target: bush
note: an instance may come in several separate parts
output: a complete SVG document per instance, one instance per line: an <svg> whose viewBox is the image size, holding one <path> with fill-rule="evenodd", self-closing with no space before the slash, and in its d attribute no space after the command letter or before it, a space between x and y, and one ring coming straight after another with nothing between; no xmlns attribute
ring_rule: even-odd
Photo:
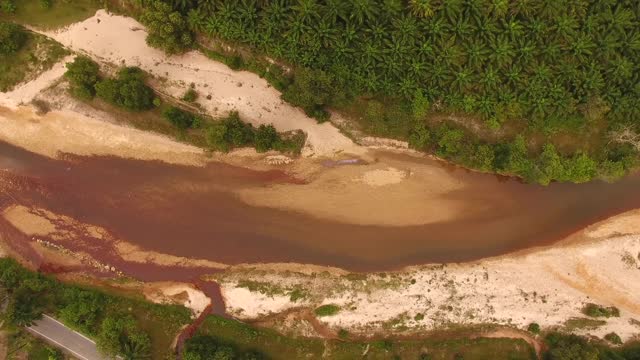
<svg viewBox="0 0 640 360"><path fill-rule="evenodd" d="M620 315L619 309L613 306L609 307L604 307L593 303L589 303L583 308L582 312L586 315L592 317L619 317Z"/></svg>
<svg viewBox="0 0 640 360"><path fill-rule="evenodd" d="M532 333L538 335L536 334L540 334L541 330L539 324L535 323L532 323L528 326L527 330Z"/></svg>
<svg viewBox="0 0 640 360"><path fill-rule="evenodd" d="M155 94L152 89L144 83L145 75L143 71L136 67L128 67L120 70L118 74L117 78L104 80L96 84L96 94L102 99L115 105L133 111L138 111L151 109L154 105Z"/></svg>
<svg viewBox="0 0 640 360"><path fill-rule="evenodd" d="M275 144L280 140L275 128L273 125L263 125L265 124L259 126L254 135L254 143L255 147L258 152L265 152L270 150L274 148Z"/></svg>
<svg viewBox="0 0 640 360"><path fill-rule="evenodd" d="M16 52L23 46L27 39L27 35L22 27L18 25L12 23L4 22L0 22L0 55L8 55Z"/></svg>
<svg viewBox="0 0 640 360"><path fill-rule="evenodd" d="M148 35L146 41L150 46L162 49L169 54L174 54L181 53L193 47L194 43L194 39L193 35L189 29L186 21L180 13L174 11L170 5L157 0L153 0L150 5L146 6L140 19L143 24L148 27Z"/></svg>
<svg viewBox="0 0 640 360"><path fill-rule="evenodd" d="M198 97L198 93L192 88L190 88L190 89L186 91L182 98L183 101L191 102L195 102L196 101Z"/></svg>
<svg viewBox="0 0 640 360"><path fill-rule="evenodd" d="M137 327L135 319L129 315L123 315L121 316L108 316L102 323L96 341L98 348L107 355L112 355L123 354L125 359L142 359L150 357L151 349L151 342L149 336Z"/></svg>
<svg viewBox="0 0 640 360"><path fill-rule="evenodd" d="M619 335L614 332L612 332L605 335L604 338L606 340L613 344L617 345L621 345L623 343L622 340Z"/></svg>
<svg viewBox="0 0 640 360"><path fill-rule="evenodd" d="M13 1L14 0L0 0L0 13L12 14L16 12L16 7Z"/></svg>
<svg viewBox="0 0 640 360"><path fill-rule="evenodd" d="M330 316L337 314L340 310L340 307L336 305L332 304L327 304L319 307L314 310L315 314L319 317Z"/></svg>
<svg viewBox="0 0 640 360"><path fill-rule="evenodd" d="M77 56L73 62L66 64L67 71L66 71L65 76L70 82L72 94L83 99L92 99L96 94L95 86L99 79L99 65L89 58L84 56Z"/></svg>
<svg viewBox="0 0 640 360"><path fill-rule="evenodd" d="M178 108L172 106L163 112L163 116L168 120L175 126L182 130L185 130L193 126L195 120L195 116L188 112Z"/></svg>
<svg viewBox="0 0 640 360"><path fill-rule="evenodd" d="M297 106L302 107L307 115L316 118L320 123L329 120L329 115L323 107L327 105L335 98L335 84L332 76L321 70L316 70L301 68L296 73L293 82L282 95L285 100Z"/></svg>

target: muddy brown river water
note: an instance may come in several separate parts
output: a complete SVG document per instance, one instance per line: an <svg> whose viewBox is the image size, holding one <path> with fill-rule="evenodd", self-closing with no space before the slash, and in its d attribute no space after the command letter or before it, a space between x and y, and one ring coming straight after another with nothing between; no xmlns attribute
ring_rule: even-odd
<svg viewBox="0 0 640 360"><path fill-rule="evenodd" d="M420 263L468 261L552 243L587 225L623 211L640 207L640 175L631 175L613 184L598 181L586 184L552 184L547 187L523 184L517 181L451 167L449 171L469 185L447 196L468 202L470 207L484 209L463 214L458 220L421 226L393 227L351 225L318 219L298 213L249 206L232 195L229 189L246 186L267 186L274 183L300 182L279 171L255 171L216 163L200 168L107 157L67 157L63 160L52 160L0 142L0 173L14 177L8 193L1 194L0 204L14 202L42 207L109 230L117 237L151 250L181 256L207 259L230 264L253 262L293 262L335 266L357 271L389 270Z"/></svg>

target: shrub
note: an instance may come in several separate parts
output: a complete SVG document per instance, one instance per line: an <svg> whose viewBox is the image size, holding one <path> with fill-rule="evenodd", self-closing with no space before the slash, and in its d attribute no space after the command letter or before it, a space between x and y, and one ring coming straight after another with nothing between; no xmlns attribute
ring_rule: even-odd
<svg viewBox="0 0 640 360"><path fill-rule="evenodd" d="M289 86L283 94L283 98L287 101L295 105L302 107L309 116L316 118L320 123L329 120L329 114L324 110L324 106L329 104L335 96L335 84L332 76L321 70L316 70L301 68L296 72L293 83Z"/></svg>
<svg viewBox="0 0 640 360"><path fill-rule="evenodd" d="M605 335L604 338L606 340L613 344L618 345L622 344L623 343L622 340L619 335L614 332L612 332Z"/></svg>
<svg viewBox="0 0 640 360"><path fill-rule="evenodd" d="M538 333L539 335L541 330L539 324L535 323L530 323L527 329L527 330L532 333L537 335Z"/></svg>
<svg viewBox="0 0 640 360"><path fill-rule="evenodd" d="M418 313L414 316L414 320L416 321L420 321L424 319L424 314L420 313Z"/></svg>
<svg viewBox="0 0 640 360"><path fill-rule="evenodd" d="M188 112L178 108L172 106L163 112L163 116L168 120L175 126L180 129L185 130L193 126L195 120L195 116Z"/></svg>
<svg viewBox="0 0 640 360"><path fill-rule="evenodd" d="M16 7L13 1L14 0L0 0L0 13L12 14L16 12Z"/></svg>
<svg viewBox="0 0 640 360"><path fill-rule="evenodd" d="M8 55L17 52L24 44L27 38L27 35L21 26L12 23L4 22L0 22L0 55Z"/></svg>
<svg viewBox="0 0 640 360"><path fill-rule="evenodd" d="M619 309L613 306L609 307L604 307L593 303L589 303L583 308L582 312L586 315L592 317L619 317L620 315Z"/></svg>
<svg viewBox="0 0 640 360"><path fill-rule="evenodd" d="M89 58L84 56L79 56L75 58L73 62L66 64L67 71L66 71L65 76L70 82L72 94L83 99L91 99L95 96L96 92L95 88L96 84L99 80L99 65Z"/></svg>
<svg viewBox="0 0 640 360"><path fill-rule="evenodd" d="M331 316L336 314L340 311L340 307L336 305L332 304L325 304L327 305L322 305L317 308L314 311L317 317Z"/></svg>
<svg viewBox="0 0 640 360"><path fill-rule="evenodd" d="M194 102L196 101L198 97L198 93L192 88L190 88L190 89L186 91L182 98L182 100L189 102Z"/></svg>
<svg viewBox="0 0 640 360"><path fill-rule="evenodd" d="M162 49L169 54L174 54L181 53L191 48L194 44L194 39L186 21L180 13L173 10L171 6L158 0L153 0L150 5L146 6L140 19L143 24L148 27L148 35L146 41L150 46Z"/></svg>
<svg viewBox="0 0 640 360"><path fill-rule="evenodd" d="M131 111L138 111L151 109L154 105L153 103L155 96L153 90L144 83L145 73L137 67L128 67L120 70L116 79L108 79L98 82L95 87L98 96L108 102Z"/></svg>
<svg viewBox="0 0 640 360"><path fill-rule="evenodd" d="M96 341L98 348L108 355L123 354L125 359L142 359L150 357L151 347L151 342L149 336L143 331L138 328L135 319L128 314L123 316L109 316L105 318L101 325Z"/></svg>
<svg viewBox="0 0 640 360"><path fill-rule="evenodd" d="M272 125L263 125L265 124L259 126L254 135L254 143L255 147L258 152L265 152L270 150L274 148L275 144L279 141L279 136L274 126Z"/></svg>

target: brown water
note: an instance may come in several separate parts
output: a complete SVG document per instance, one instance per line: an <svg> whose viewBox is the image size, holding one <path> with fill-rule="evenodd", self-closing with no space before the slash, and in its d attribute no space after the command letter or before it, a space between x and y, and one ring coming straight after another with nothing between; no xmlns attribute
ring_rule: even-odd
<svg viewBox="0 0 640 360"><path fill-rule="evenodd" d="M462 190L452 193L449 197L463 200L473 209L483 208L482 212L472 211L455 221L422 226L388 227L351 225L317 219L296 213L249 206L230 195L230 187L263 186L273 183L297 181L278 171L261 172L238 168L223 164L211 164L205 168L170 165L159 162L129 160L106 157L82 158L73 157L65 160L52 160L0 143L0 168L13 175L9 195L0 193L0 203L16 201L40 207L109 229L116 236L151 250L182 256L201 258L232 264L247 262L295 262L337 266L357 271L386 270L408 265L432 262L452 262L472 260L554 242L587 225L612 215L640 206L640 175L632 175L614 184L599 182L584 184L553 184L547 187L522 184L517 181L450 168L452 174L469 185Z"/></svg>

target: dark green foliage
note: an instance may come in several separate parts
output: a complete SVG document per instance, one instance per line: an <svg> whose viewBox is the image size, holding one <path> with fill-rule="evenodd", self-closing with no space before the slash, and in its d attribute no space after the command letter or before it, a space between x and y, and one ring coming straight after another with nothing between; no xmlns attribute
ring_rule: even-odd
<svg viewBox="0 0 640 360"><path fill-rule="evenodd" d="M264 355L254 351L242 351L231 345L221 343L215 337L204 335L197 335L187 340L183 354L183 359L188 360L258 360L267 359Z"/></svg>
<svg viewBox="0 0 640 360"><path fill-rule="evenodd" d="M192 88L189 88L185 93L182 98L182 100L189 102L194 102L196 101L198 97L198 93Z"/></svg>
<svg viewBox="0 0 640 360"><path fill-rule="evenodd" d="M294 82L276 81L285 99L322 121L329 117L325 107L348 104L351 99L363 98L374 103L362 116L368 131L380 135L407 139L417 120L434 113L449 113L483 119L490 128L496 129L504 123L526 122L525 129L551 136L558 132L587 132L594 128L602 129L599 140L618 125L633 125L640 116L640 17L635 2L582 0L566 2L508 1L394 1L368 0L337 2L324 0L304 2L276 1L211 2L210 1L172 1L173 8L186 16L192 30L235 45L242 45L293 66ZM431 128L429 141L422 128L416 128L410 140L413 148L431 150L437 145L439 155L482 170L513 174L545 184L553 180L583 182L598 176L614 180L630 170L637 158L635 151L630 162L608 158L610 144L593 147L574 144L571 153L558 153L559 161L548 146L542 160L538 146L523 153L521 143L482 144L466 131L461 134L454 128L435 137L436 129ZM221 58L233 68L250 68L251 58L236 56ZM391 111L387 99L408 104L405 112ZM262 68L257 72L268 78ZM455 146L456 139L464 144Z"/></svg>
<svg viewBox="0 0 640 360"><path fill-rule="evenodd" d="M265 152L274 148L275 144L279 141L279 136L274 126L272 125L263 125L265 124L259 126L254 135L254 143L255 147L258 152Z"/></svg>
<svg viewBox="0 0 640 360"><path fill-rule="evenodd" d="M327 305L322 305L318 307L314 310L316 316L320 317L329 316L337 314L340 310L340 307L336 305L332 304L325 304Z"/></svg>
<svg viewBox="0 0 640 360"><path fill-rule="evenodd" d="M551 333L544 339L549 349L545 356L545 358L549 360L599 360L599 351L594 346L590 344L583 338L573 335L568 335L557 333Z"/></svg>
<svg viewBox="0 0 640 360"><path fill-rule="evenodd" d="M0 14L2 13L11 14L15 13L16 9L16 7L13 1L14 0L0 0Z"/></svg>
<svg viewBox="0 0 640 360"><path fill-rule="evenodd" d="M612 344L619 345L623 343L619 335L614 332L610 332L612 333L609 333L604 336L604 339L612 343Z"/></svg>
<svg viewBox="0 0 640 360"><path fill-rule="evenodd" d="M194 44L193 35L189 29L186 21L179 13L172 10L171 6L158 0L152 0L151 3L144 7L144 11L140 19L143 24L147 27L148 31L147 42L150 46L162 49L170 54L174 54L181 53L191 48Z"/></svg>
<svg viewBox="0 0 640 360"><path fill-rule="evenodd" d="M86 56L77 56L74 61L66 65L67 69L65 76L68 80L71 86L71 92L77 97L88 100L93 98L95 95L95 86L99 80L99 65Z"/></svg>
<svg viewBox="0 0 640 360"><path fill-rule="evenodd" d="M329 119L329 115L324 108L327 105L336 100L336 85L333 79L332 75L321 70L314 70L301 68L295 74L293 83L287 88L283 95L285 100L304 109L308 116L316 118L319 122L323 122Z"/></svg>
<svg viewBox="0 0 640 360"><path fill-rule="evenodd" d="M65 305L60 309L59 314L60 318L66 323L84 333L92 334L97 327L98 321L104 312L106 307L107 299L103 294L74 287L69 287L62 291Z"/></svg>
<svg viewBox="0 0 640 360"><path fill-rule="evenodd" d="M97 83L95 87L97 96L115 105L131 111L138 111L151 109L154 105L153 103L155 95L152 89L144 83L145 75L143 71L136 67L127 67L120 70L116 78L104 80Z"/></svg>
<svg viewBox="0 0 640 360"><path fill-rule="evenodd" d="M619 317L620 315L619 309L613 306L609 307L604 307L593 303L589 303L581 310L585 315L593 317Z"/></svg>
<svg viewBox="0 0 640 360"><path fill-rule="evenodd" d="M172 123L172 124L180 129L185 130L191 127L194 123L196 117L192 114L179 108L172 106L163 112L163 116Z"/></svg>
<svg viewBox="0 0 640 360"><path fill-rule="evenodd" d="M101 325L96 342L100 350L109 355L121 354L127 360L142 359L146 359L150 357L151 347L151 342L148 335L139 329L134 318L130 316L122 315L124 316L110 316L104 319Z"/></svg>
<svg viewBox="0 0 640 360"><path fill-rule="evenodd" d="M541 330L539 324L535 323L532 323L528 326L527 330L532 333L537 335L538 334L539 334Z"/></svg>
<svg viewBox="0 0 640 360"><path fill-rule="evenodd" d="M24 44L26 40L27 36L24 30L21 26L12 23L4 22L0 21L0 55L8 55L17 52Z"/></svg>
<svg viewBox="0 0 640 360"><path fill-rule="evenodd" d="M5 317L14 325L19 326L29 325L41 316L43 312L55 316L67 325L88 335L95 336L100 347L110 355L120 354L125 359L143 359L150 358L149 353L151 346L150 338L142 329L142 325L134 316L148 320L160 318L165 322L161 324L177 331L180 326L190 321L188 309L171 306L162 306L106 294L96 290L61 283L52 278L23 269L16 261L6 258L0 258L0 287L7 292L9 302ZM170 339L176 334L170 333ZM161 353L166 349L160 349Z"/></svg>

